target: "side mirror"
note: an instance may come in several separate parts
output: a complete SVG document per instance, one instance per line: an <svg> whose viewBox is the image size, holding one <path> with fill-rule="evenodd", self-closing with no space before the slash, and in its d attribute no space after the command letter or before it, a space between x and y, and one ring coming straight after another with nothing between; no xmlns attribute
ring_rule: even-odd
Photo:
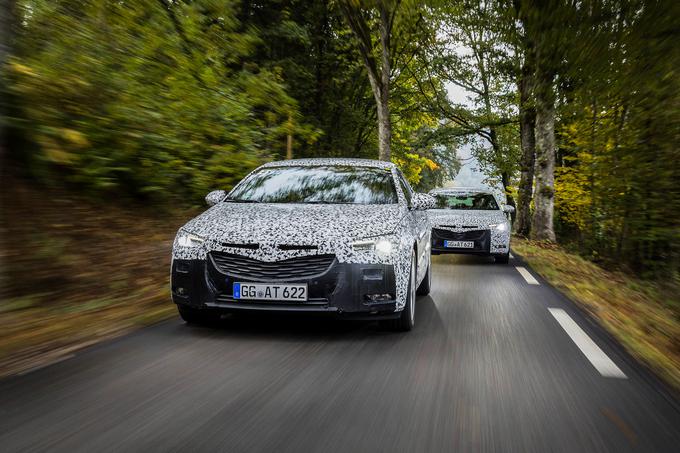
<svg viewBox="0 0 680 453"><path fill-rule="evenodd" d="M223 201L227 194L224 190L214 190L207 194L205 198L207 205L211 207L217 204L222 201Z"/></svg>
<svg viewBox="0 0 680 453"><path fill-rule="evenodd" d="M412 196L411 204L412 208L416 210L423 210L434 209L436 206L436 199L430 195L422 193L417 193Z"/></svg>
<svg viewBox="0 0 680 453"><path fill-rule="evenodd" d="M513 206L509 205L504 205L503 207L503 211L508 214L511 214L515 212L515 208Z"/></svg>

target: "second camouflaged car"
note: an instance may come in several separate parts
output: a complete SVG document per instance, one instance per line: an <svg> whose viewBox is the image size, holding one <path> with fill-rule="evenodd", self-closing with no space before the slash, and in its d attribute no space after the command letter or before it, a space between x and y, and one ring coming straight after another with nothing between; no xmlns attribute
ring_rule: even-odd
<svg viewBox="0 0 680 453"><path fill-rule="evenodd" d="M268 163L256 169L228 193L221 191L210 192L206 199L211 208L182 227L174 240L172 267L172 298L186 322L200 322L228 311L257 310L300 312L320 312L380 320L395 330L409 330L414 326L416 293L428 294L430 286L430 230L426 210L435 206L430 195L413 193L400 170L393 163L354 159L308 159Z"/></svg>
<svg viewBox="0 0 680 453"><path fill-rule="evenodd" d="M509 259L511 226L507 214L514 212L514 207L507 205L502 205L493 194L483 189L465 188L454 188L450 189L435 189L429 193L437 199L437 208L428 211L432 228L432 254L449 253L458 253L493 256L496 262L507 263Z"/></svg>

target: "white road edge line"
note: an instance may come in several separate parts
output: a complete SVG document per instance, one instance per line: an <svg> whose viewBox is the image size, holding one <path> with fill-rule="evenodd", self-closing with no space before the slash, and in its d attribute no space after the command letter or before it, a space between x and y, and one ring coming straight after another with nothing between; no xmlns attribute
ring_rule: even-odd
<svg viewBox="0 0 680 453"><path fill-rule="evenodd" d="M528 284L533 285L538 285L540 284L528 270L524 267L520 266L516 266L516 270L521 274Z"/></svg>
<svg viewBox="0 0 680 453"><path fill-rule="evenodd" d="M548 309L552 315L594 367L598 370L601 375L605 377L627 379L627 377L622 371L597 345L578 325L563 309L549 308Z"/></svg>
<svg viewBox="0 0 680 453"><path fill-rule="evenodd" d="M510 259L514 259L514 257L512 253L509 253L509 257Z"/></svg>

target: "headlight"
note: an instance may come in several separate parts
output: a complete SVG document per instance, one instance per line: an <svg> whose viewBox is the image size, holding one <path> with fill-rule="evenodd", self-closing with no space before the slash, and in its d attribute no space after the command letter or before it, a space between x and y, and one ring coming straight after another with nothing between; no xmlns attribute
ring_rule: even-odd
<svg viewBox="0 0 680 453"><path fill-rule="evenodd" d="M187 232L182 230L181 229L177 236L177 244L182 247L197 247L203 244L204 238L201 237L192 233Z"/></svg>
<svg viewBox="0 0 680 453"><path fill-rule="evenodd" d="M502 232L507 231L508 227L508 224L504 222L505 223L493 224L489 225L490 228Z"/></svg>
<svg viewBox="0 0 680 453"><path fill-rule="evenodd" d="M353 250L359 252L373 252L382 257L387 257L391 255L393 247L392 242L389 237L374 237L372 238L368 238L356 240L352 244Z"/></svg>

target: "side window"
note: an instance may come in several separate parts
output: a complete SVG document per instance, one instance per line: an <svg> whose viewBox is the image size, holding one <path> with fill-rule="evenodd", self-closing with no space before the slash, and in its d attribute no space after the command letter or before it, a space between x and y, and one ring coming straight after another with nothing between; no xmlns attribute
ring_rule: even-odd
<svg viewBox="0 0 680 453"><path fill-rule="evenodd" d="M397 171L398 178L399 184L403 192L406 199L408 206L409 204L410 207L412 198L413 192L410 186L406 180L404 179L403 174L399 171Z"/></svg>

